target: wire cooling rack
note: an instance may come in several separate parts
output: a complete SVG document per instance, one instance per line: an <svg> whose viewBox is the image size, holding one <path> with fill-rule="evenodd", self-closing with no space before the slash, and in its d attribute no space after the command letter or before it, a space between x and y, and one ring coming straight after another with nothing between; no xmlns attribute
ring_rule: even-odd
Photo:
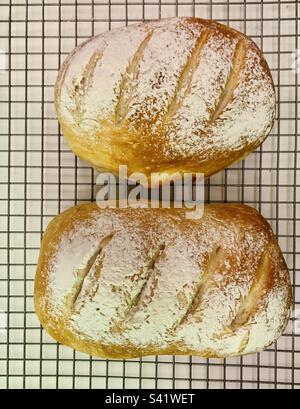
<svg viewBox="0 0 300 409"><path fill-rule="evenodd" d="M271 134L262 146L245 160L210 178L207 184L207 199L212 202L243 202L258 208L271 223L277 236L289 267L293 284L295 317L300 319L300 240L300 183L298 167L298 77L300 62L292 53L298 49L299 11L298 1L271 1L111 0L0 0L0 155L1 210L0 228L0 388L253 388L300 388L300 338L296 320L291 320L285 334L268 350L260 354L223 360L165 356L126 360L105 360L92 358L55 343L41 328L34 312L33 299L33 283L41 236L49 220L59 212L77 203L92 200L97 190L94 171L74 157L61 137L53 106L53 87L57 72L67 54L74 46L90 36L112 28L140 21L178 15L212 18L236 28L252 37L263 50L271 68L277 91L278 103L276 123Z"/></svg>

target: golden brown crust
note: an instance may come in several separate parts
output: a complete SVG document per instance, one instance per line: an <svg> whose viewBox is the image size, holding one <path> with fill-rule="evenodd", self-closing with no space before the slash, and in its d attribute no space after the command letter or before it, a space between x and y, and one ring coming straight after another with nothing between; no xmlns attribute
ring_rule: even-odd
<svg viewBox="0 0 300 409"><path fill-rule="evenodd" d="M263 141L272 128L275 110L275 94L273 81L266 61L255 43L241 33L216 22L194 18L176 18L135 25L106 33L87 41L72 52L65 62L58 76L55 94L56 111L64 134L72 150L80 157L98 169L105 169L118 173L118 165L127 165L129 173L142 172L149 177L151 172L168 173L200 172L208 176L245 157Z"/></svg>
<svg viewBox="0 0 300 409"><path fill-rule="evenodd" d="M69 209L55 218L49 225L43 239L35 280L35 308L42 325L56 340L77 350L96 356L111 358L128 358L156 354L189 354L207 357L223 357L252 353L267 347L282 333L288 321L291 304L291 289L288 271L281 252L269 225L254 209L244 205L207 205L202 220L186 220L184 209L99 209L96 204L86 204Z"/></svg>

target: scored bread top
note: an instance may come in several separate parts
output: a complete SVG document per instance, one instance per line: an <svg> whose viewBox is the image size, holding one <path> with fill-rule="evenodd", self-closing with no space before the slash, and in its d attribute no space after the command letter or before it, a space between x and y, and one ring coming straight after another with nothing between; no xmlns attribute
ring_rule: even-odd
<svg viewBox="0 0 300 409"><path fill-rule="evenodd" d="M244 205L206 205L203 218L196 220L186 220L184 209L99 209L95 203L71 208L54 219L48 227L43 239L35 284L35 304L37 313L45 329L58 341L92 355L115 358L124 358L155 354L191 354L209 357L223 357L255 352L264 348L276 340L286 326L290 311L291 291L288 270L269 224L255 210Z"/></svg>
<svg viewBox="0 0 300 409"><path fill-rule="evenodd" d="M273 83L267 64L256 44L243 34L216 22L194 18L172 18L120 28L104 33L90 39L78 47L69 55L60 71L56 86L56 108L63 132L74 152L97 168L105 168L117 172L119 164L128 165L129 171L145 172L148 176L151 172L201 172L208 176L248 154L261 143L271 130L275 111L275 95Z"/></svg>

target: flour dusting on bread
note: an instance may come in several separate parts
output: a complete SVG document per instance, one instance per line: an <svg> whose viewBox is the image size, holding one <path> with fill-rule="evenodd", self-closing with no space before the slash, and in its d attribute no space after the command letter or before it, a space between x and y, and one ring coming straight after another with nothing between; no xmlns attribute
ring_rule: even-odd
<svg viewBox="0 0 300 409"><path fill-rule="evenodd" d="M215 22L193 18L171 18L124 27L101 34L78 47L66 60L59 74L56 86L56 108L63 132L74 152L98 168L107 168L117 171L117 165L127 164L130 171L151 172L191 171L203 173L207 176L248 154L262 142L269 133L273 123L275 108L275 94L272 78L266 62L257 46L243 34Z"/></svg>
<svg viewBox="0 0 300 409"><path fill-rule="evenodd" d="M93 204L76 207L59 216L49 226L51 234L46 232L41 252L46 252L52 249L47 262L39 264L36 283L36 301L37 311L43 324L62 342L101 356L136 356L159 353L188 353L206 356L230 356L253 352L263 349L275 340L284 329L289 314L290 302L290 288L288 271L270 228L256 211L244 205L206 205L203 219L192 221L186 220L183 209L114 209L100 210ZM89 344L95 345L91 351Z"/></svg>

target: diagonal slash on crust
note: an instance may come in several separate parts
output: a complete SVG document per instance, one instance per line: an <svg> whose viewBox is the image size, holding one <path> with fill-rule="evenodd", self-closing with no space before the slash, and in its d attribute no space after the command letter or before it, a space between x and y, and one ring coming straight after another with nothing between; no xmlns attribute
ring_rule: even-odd
<svg viewBox="0 0 300 409"><path fill-rule="evenodd" d="M220 246L216 246L213 250L209 257L205 270L201 276L200 280L196 288L193 296L184 314L178 322L173 326L172 331L174 331L186 321L191 312L195 310L201 303L202 298L205 291L208 283L213 274L216 272L216 268L218 267L219 263L223 256L222 250Z"/></svg>
<svg viewBox="0 0 300 409"><path fill-rule="evenodd" d="M198 38L194 47L191 52L189 57L181 72L172 98L169 103L165 117L164 123L168 123L176 114L186 96L190 91L193 75L200 61L200 57L201 51L210 34L210 30L205 30Z"/></svg>
<svg viewBox="0 0 300 409"><path fill-rule="evenodd" d="M240 40L237 44L235 50L232 60L232 65L224 88L220 96L219 100L210 116L208 121L208 125L210 125L219 118L219 117L226 108L233 98L234 90L235 90L239 80L241 71L243 66L245 62L245 57L246 51L245 47L244 40Z"/></svg>
<svg viewBox="0 0 300 409"><path fill-rule="evenodd" d="M261 301L266 289L268 279L270 274L271 264L269 252L266 250L261 257L257 268L255 272L252 284L250 289L248 293L241 303L237 312L234 318L232 319L230 324L226 327L226 331L220 336L218 338L230 335L237 330L242 327L246 328L247 324L251 319L257 313L259 306L259 301ZM241 341L238 353L241 354L245 351L250 339L250 330L247 330Z"/></svg>
<svg viewBox="0 0 300 409"><path fill-rule="evenodd" d="M118 96L116 105L115 110L115 125L120 126L124 120L127 114L129 109L129 105L132 98L132 94L134 90L133 84L139 74L139 65L143 58L145 49L147 46L153 34L153 30L146 35L146 36L131 59L122 78L120 85L120 91Z"/></svg>
<svg viewBox="0 0 300 409"><path fill-rule="evenodd" d="M133 317L135 313L139 308L139 306L144 305L143 295L145 294L146 289L149 289L148 283L151 278L155 280L149 285L151 285L150 292L152 296L158 282L155 279L156 265L159 259L163 256L165 249L165 243L161 243L155 250L153 255L144 267L140 270L139 275L137 282L139 286L136 293L128 302L128 307L125 312L123 319L123 321L128 321Z"/></svg>
<svg viewBox="0 0 300 409"><path fill-rule="evenodd" d="M70 312L74 309L76 302L81 294L84 282L90 272L95 268L94 278L98 281L101 272L102 262L103 264L104 251L107 246L113 238L115 233L111 233L103 238L100 242L94 253L92 255L87 262L84 268L78 269L76 275L76 279L72 287L70 292L66 298L66 304Z"/></svg>
<svg viewBox="0 0 300 409"><path fill-rule="evenodd" d="M103 51L96 50L92 55L89 61L84 69L81 77L73 80L73 86L71 92L71 98L73 99L75 106L72 108L70 110L75 119L79 122L82 120L85 113L85 98L87 93L91 86L93 81L94 73L98 63L103 55Z"/></svg>
<svg viewBox="0 0 300 409"><path fill-rule="evenodd" d="M269 279L269 275L271 266L269 254L266 250L260 260L254 276L253 282L249 292L242 302L239 308L235 317L232 321L229 327L232 331L234 331L241 326L245 325L249 320L253 314L257 311L258 302L263 294L266 287L267 280Z"/></svg>

